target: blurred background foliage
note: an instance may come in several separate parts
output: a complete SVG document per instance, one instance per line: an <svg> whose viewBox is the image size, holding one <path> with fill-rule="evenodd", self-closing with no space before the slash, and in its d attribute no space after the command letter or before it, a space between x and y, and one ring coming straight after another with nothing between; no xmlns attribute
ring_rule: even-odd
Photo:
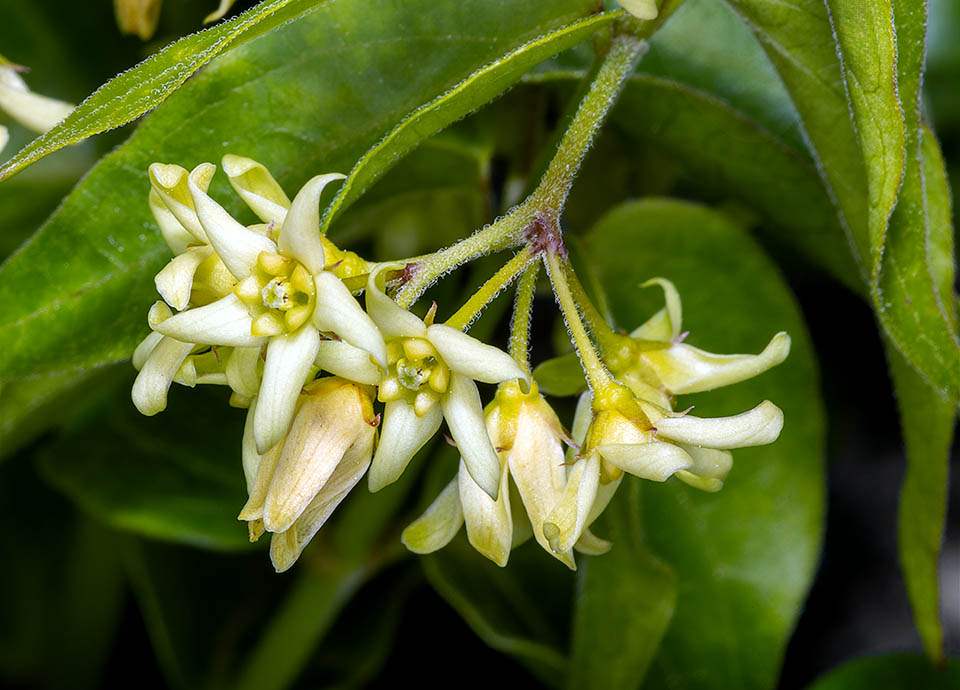
<svg viewBox="0 0 960 690"><path fill-rule="evenodd" d="M905 459L882 346L868 305L849 288L857 283L845 239L830 230L833 209L811 170L791 101L753 35L720 0L689 0L657 36L578 178L564 219L578 257L588 256L614 322L629 330L658 309L659 294L633 287L648 276L665 275L679 286L691 343L715 351L758 351L778 329L790 331L795 346L788 363L756 380L688 402L707 414L730 414L770 397L787 413L784 434L774 446L736 452L734 472L721 494L701 494L679 483L625 485L597 531L618 545L607 557L581 560L573 575L529 542L500 570L469 549L462 535L444 551L422 559L405 553L397 535L455 472L456 454L440 440L423 450L401 481L376 495L355 490L289 574L274 575L261 545L250 545L236 515L245 498L239 455L243 413L228 407L221 390L173 388L167 412L151 419L139 416L128 399L134 372L127 361L7 380L0 389L0 516L9 527L0 547L0 682L7 687L302 688L442 684L455 677L553 687L624 687L646 672L645 688L801 688L851 658L903 650L915 654L858 662L817 680L815 688L888 687L929 674L922 687L950 686L960 672L933 673L922 658L897 563L896 515ZM315 172L346 168L397 119L459 79L465 66L502 47L497 41L460 44L442 59L421 56L431 41L358 54L343 35L404 36L410 23L429 37L457 25L393 4L396 14L365 26L363 16L334 10L335 30L318 13L223 55L135 129L131 124L56 153L0 185L0 256L6 257L31 236L96 161L120 145L117 155L84 182L90 190L119 183L134 165L143 178L124 183L137 208L78 207L90 216L59 221L122 238L159 266L165 261L148 215L146 165L160 155L187 166L231 152L258 157L290 191ZM378 259L415 255L449 243L498 216L529 183L590 59L584 44L538 67L506 95L428 140L381 179L331 230L334 240ZM147 43L118 33L111 2L4 1L0 51L29 68L31 89L74 102L171 41L196 30L212 7L188 0L165 0L157 34ZM951 0L931 1L924 99L956 192L960 179L960 5ZM291 106L301 81L349 100L355 73L377 84L376 60L395 61L405 81L376 96L388 114L352 138L342 134L340 110ZM960 651L960 523L954 510L947 524L942 609L948 655ZM534 362L550 357L559 321L546 286L535 308ZM309 44L321 47L276 82L249 88L244 75ZM468 295L497 265L483 259L428 294L452 309L451 294ZM153 285L140 279L119 312L132 338L143 333ZM500 298L471 331L502 344L509 298ZM507 47L549 25L549 11L503 32ZM12 124L6 158L30 140L30 134ZM477 21L477 36L508 20L503 9ZM195 124L170 142L165 132L185 120ZM590 2L557 2L572 17ZM572 400L556 400L561 419L571 419ZM232 199L221 179L213 195ZM324 51L338 35L340 54ZM201 103L207 120L191 121ZM231 16L255 4L238 1Z"/></svg>

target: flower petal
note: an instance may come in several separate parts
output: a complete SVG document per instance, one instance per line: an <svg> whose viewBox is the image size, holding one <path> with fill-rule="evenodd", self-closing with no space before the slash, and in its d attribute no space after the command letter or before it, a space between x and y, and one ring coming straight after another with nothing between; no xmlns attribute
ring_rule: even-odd
<svg viewBox="0 0 960 690"><path fill-rule="evenodd" d="M739 382L758 375L784 361L789 354L791 342L790 337L783 331L775 336L759 355L719 355L710 353L685 344L676 344L666 349L646 351L643 356L653 367L658 377L673 394L680 394L700 392Z"/></svg>
<svg viewBox="0 0 960 690"><path fill-rule="evenodd" d="M553 508L563 497L566 480L566 472L564 468L564 451L556 429L550 425L550 421L535 412L530 405L522 405L516 420L516 433L512 447L507 453L509 469L530 520L536 540L546 551L553 553L543 532L543 523L550 514Z"/></svg>
<svg viewBox="0 0 960 690"><path fill-rule="evenodd" d="M164 337L161 333L152 331L137 346L132 356L132 364L137 371L141 370L145 362L156 347Z"/></svg>
<svg viewBox="0 0 960 690"><path fill-rule="evenodd" d="M512 357L498 348L484 343L458 330L444 324L435 324L427 327L427 338L436 349L447 365L452 371L478 381L489 383L498 383L514 379L527 379L527 375Z"/></svg>
<svg viewBox="0 0 960 690"><path fill-rule="evenodd" d="M710 448L704 448L687 444L678 444L690 455L694 464L689 468L690 472L699 476L724 480L732 467L732 455L729 451Z"/></svg>
<svg viewBox="0 0 960 690"><path fill-rule="evenodd" d="M215 170L214 166L202 163L189 173L185 168L175 164L152 163L148 170L152 188L169 212L173 215L183 228L189 232L197 242L207 244L209 241L197 215L189 186L190 181L206 192Z"/></svg>
<svg viewBox="0 0 960 690"><path fill-rule="evenodd" d="M261 252L276 252L277 248L274 242L265 236L240 224L199 186L195 182L191 173L188 184L197 215L205 231L210 243L230 272L239 280L249 276L257 264L257 258Z"/></svg>
<svg viewBox="0 0 960 690"><path fill-rule="evenodd" d="M422 417L417 416L412 405L401 399L385 403L380 439L368 474L369 490L375 492L396 481L414 456L439 429L443 416L440 406L435 405Z"/></svg>
<svg viewBox="0 0 960 690"><path fill-rule="evenodd" d="M553 551L557 553L568 551L579 539L586 526L591 507L596 497L599 484L600 462L598 453L594 453L586 458L581 458L569 469L564 494L559 503L555 506L543 527L543 531Z"/></svg>
<svg viewBox="0 0 960 690"><path fill-rule="evenodd" d="M348 380L375 386L380 382L382 371L374 362L368 352L342 341L334 340L321 340L315 362L319 368Z"/></svg>
<svg viewBox="0 0 960 690"><path fill-rule="evenodd" d="M325 264L325 256L319 232L319 199L326 185L332 181L345 178L343 174L333 173L314 177L301 188L292 202L281 227L278 242L280 249L283 253L296 259L315 275L323 271Z"/></svg>
<svg viewBox="0 0 960 690"><path fill-rule="evenodd" d="M460 502L469 542L479 552L500 566L505 566L508 560L513 540L512 519L510 510L508 480L509 476L505 465L500 475L498 498L494 501L489 494L475 482L469 472L463 459L461 457L458 479Z"/></svg>
<svg viewBox="0 0 960 690"><path fill-rule="evenodd" d="M575 551L588 555L602 555L608 552L612 546L612 542L595 536L589 529L585 529L574 546Z"/></svg>
<svg viewBox="0 0 960 690"><path fill-rule="evenodd" d="M629 13L642 20L650 20L655 19L658 15L658 10L656 0L619 0L621 6Z"/></svg>
<svg viewBox="0 0 960 690"><path fill-rule="evenodd" d="M235 191L264 223L282 224L291 202L281 187L263 165L249 158L227 153L222 159L222 167Z"/></svg>
<svg viewBox="0 0 960 690"><path fill-rule="evenodd" d="M736 416L706 419L689 415L674 417L667 417L655 422L658 434L668 439L679 442L719 449L726 449L762 445L773 442L779 435L783 425L783 412L770 401L764 401L755 408Z"/></svg>
<svg viewBox="0 0 960 690"><path fill-rule="evenodd" d="M566 462L572 465L575 462L577 454L585 439L586 435L594 416L592 406L592 392L588 389L579 396L575 410L573 423L570 431L572 439L579 447L570 447L566 452Z"/></svg>
<svg viewBox="0 0 960 690"><path fill-rule="evenodd" d="M4 82L0 82L0 108L18 122L29 129L39 133L45 133L72 112L75 106L71 104L35 93L25 88L15 88ZM2 68L6 71L16 75L10 68Z"/></svg>
<svg viewBox="0 0 960 690"><path fill-rule="evenodd" d="M192 247L170 261L155 277L155 285L162 298L173 308L180 311L188 306L191 294L194 277L198 266L207 258L212 255L213 251L209 246Z"/></svg>
<svg viewBox="0 0 960 690"><path fill-rule="evenodd" d="M152 326L156 331L185 342L242 347L253 347L266 344L268 338L252 336L251 331L252 320L247 307L232 293L206 306L188 309Z"/></svg>
<svg viewBox="0 0 960 690"><path fill-rule="evenodd" d="M259 521L259 532L262 532L262 520L266 498L278 463L282 454L284 443L279 443L261 456L252 488L248 489L249 498L239 514L238 519L250 522ZM256 540L252 535L251 542ZM256 450L255 444L253 450Z"/></svg>
<svg viewBox="0 0 960 690"><path fill-rule="evenodd" d="M154 415L165 409L167 402L167 393L177 371L194 346L191 342L183 342L168 337L161 340L146 359L134 383L131 394L134 404L141 413L148 416Z"/></svg>
<svg viewBox="0 0 960 690"><path fill-rule="evenodd" d="M412 313L398 306L394 300L390 299L379 286L377 281L382 271L403 267L399 264L381 264L371 272L367 282L366 295L366 305L368 313L380 330L384 338L403 337L426 337L426 327L421 319Z"/></svg>
<svg viewBox="0 0 960 690"><path fill-rule="evenodd" d="M151 188L148 197L150 209L165 241L175 255L183 254L187 247L198 242L195 236L188 231L170 211L155 189Z"/></svg>
<svg viewBox="0 0 960 690"><path fill-rule="evenodd" d="M9 140L9 133L8 129L4 126L0 124L0 150L1 152Z"/></svg>
<svg viewBox="0 0 960 690"><path fill-rule="evenodd" d="M644 479L661 482L665 481L677 471L691 467L693 463L692 458L680 447L671 443L660 441L654 441L647 443L602 445L597 448L598 452L607 460L624 471Z"/></svg>
<svg viewBox="0 0 960 690"><path fill-rule="evenodd" d="M309 396L300 408L288 434L265 501L263 518L265 530L273 532L284 532L291 528L330 480L341 461L354 465L362 463L364 471L369 463L376 430L364 421L359 397L354 386L341 385L318 397ZM355 453L348 457L351 448Z"/></svg>
<svg viewBox="0 0 960 690"><path fill-rule="evenodd" d="M447 545L458 532L464 521L460 502L459 473L443 490L420 517L405 528L401 535L401 541L409 551L419 554L426 554L434 552Z"/></svg>
<svg viewBox="0 0 960 690"><path fill-rule="evenodd" d="M495 501L500 483L501 464L493 448L486 429L484 416L476 384L465 376L454 373L447 391L441 399L441 407L451 433L460 451L464 463L474 481Z"/></svg>
<svg viewBox="0 0 960 690"><path fill-rule="evenodd" d="M349 290L337 276L327 271L322 271L314 276L316 291L316 305L313 315L313 323L321 331L334 333L353 346L366 351L375 358L382 368L386 370L386 348L383 337L374 322L360 306Z"/></svg>
<svg viewBox="0 0 960 690"><path fill-rule="evenodd" d="M294 414L298 397L315 358L319 342L319 333L307 324L292 334L273 337L269 339L254 425L256 444L259 452L264 452L280 441L287 432Z"/></svg>
<svg viewBox="0 0 960 690"><path fill-rule="evenodd" d="M248 409L242 436L241 451L242 465L247 486L248 496L252 494L257 476L259 467L263 457L257 450L253 430L253 423L257 401L254 397Z"/></svg>
<svg viewBox="0 0 960 690"><path fill-rule="evenodd" d="M260 384L260 374L258 370L261 360L261 347L239 347L234 349L227 359L225 370L228 384L236 393L249 398L257 395Z"/></svg>
<svg viewBox="0 0 960 690"><path fill-rule="evenodd" d="M356 444L347 452L330 477L298 519L286 532L274 534L271 540L270 557L277 572L282 572L290 568L299 557L305 547L355 485L359 482L369 465L372 448L372 434L369 445Z"/></svg>

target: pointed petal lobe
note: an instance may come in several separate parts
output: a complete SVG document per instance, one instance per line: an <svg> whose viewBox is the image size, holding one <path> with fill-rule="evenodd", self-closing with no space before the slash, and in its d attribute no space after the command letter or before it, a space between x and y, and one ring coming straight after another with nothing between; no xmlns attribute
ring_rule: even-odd
<svg viewBox="0 0 960 690"><path fill-rule="evenodd" d="M165 409L167 401L167 393L177 371L193 347L193 343L185 343L168 337L161 340L146 359L134 383L132 390L132 400L139 411L146 416L152 416Z"/></svg>
<svg viewBox="0 0 960 690"><path fill-rule="evenodd" d="M659 434L671 440L679 442L719 449L726 449L762 445L773 442L778 437L783 425L783 412L770 401L763 401L760 405L739 415L721 418L704 419L690 415L663 418L655 423Z"/></svg>
<svg viewBox="0 0 960 690"><path fill-rule="evenodd" d="M323 271L315 276L317 300L313 316L313 324L321 331L334 333L353 346L366 351L375 358L382 368L386 369L386 348L383 337L374 322L361 307L341 280L331 272Z"/></svg>
<svg viewBox="0 0 960 690"><path fill-rule="evenodd" d="M181 341L214 345L245 347L261 346L267 342L267 338L252 336L251 331L252 319L246 306L234 294L230 294L208 305L186 310L152 326L157 331Z"/></svg>
<svg viewBox="0 0 960 690"><path fill-rule="evenodd" d="M443 416L440 406L435 405L422 417L417 416L412 405L401 399L386 403L384 412L380 438L368 477L370 491L375 492L396 481L414 456L439 429Z"/></svg>
<svg viewBox="0 0 960 690"><path fill-rule="evenodd" d="M458 482L460 501L469 542L479 552L500 566L505 566L508 560L513 539L508 484L508 473L505 466L501 472L498 496L495 501L473 480L462 458L458 475Z"/></svg>
<svg viewBox="0 0 960 690"><path fill-rule="evenodd" d="M222 167L235 191L263 222L281 224L284 219L290 206L290 200L276 181L263 165L249 158L227 153L222 159Z"/></svg>
<svg viewBox="0 0 960 690"><path fill-rule="evenodd" d="M376 385L380 382L382 370L372 359L368 352L343 341L333 340L321 340L315 360L315 364L323 370L349 380L370 385Z"/></svg>
<svg viewBox="0 0 960 690"><path fill-rule="evenodd" d="M254 423L255 438L258 451L263 453L281 440L287 432L295 410L298 397L314 360L319 342L319 334L308 324L292 334L272 337L269 341Z"/></svg>
<svg viewBox="0 0 960 690"><path fill-rule="evenodd" d="M661 381L672 393L681 394L705 391L735 383L751 378L783 362L789 354L791 341L786 332L779 332L759 355L716 355L682 343L660 350L647 351L643 356L653 367Z"/></svg>
<svg viewBox="0 0 960 690"><path fill-rule="evenodd" d="M501 464L493 448L486 429L484 417L476 384L468 378L459 374L453 374L448 391L441 399L443 414L451 433L460 451L464 464L474 480L492 499L496 500L500 484Z"/></svg>
<svg viewBox="0 0 960 690"><path fill-rule="evenodd" d="M459 475L449 483L421 516L404 529L400 539L409 551L420 554L432 553L447 545L453 538L463 524L464 520L460 502Z"/></svg>
<svg viewBox="0 0 960 690"><path fill-rule="evenodd" d="M454 328L441 324L435 324L427 327L427 337L448 366L452 371L478 381L489 383L497 383L518 378L526 380L527 375L514 359L500 349L484 343Z"/></svg>
<svg viewBox="0 0 960 690"><path fill-rule="evenodd" d="M269 238L243 226L196 184L192 176L189 180L189 188L198 217L212 246L228 269L239 281L251 274L257 263L257 258L261 252L277 252L277 247Z"/></svg>
<svg viewBox="0 0 960 690"><path fill-rule="evenodd" d="M335 173L316 176L307 182L296 195L287 213L280 231L278 244L282 252L297 259L314 275L323 271L325 264L325 257L319 231L319 199L326 185L334 180L343 179L344 175Z"/></svg>

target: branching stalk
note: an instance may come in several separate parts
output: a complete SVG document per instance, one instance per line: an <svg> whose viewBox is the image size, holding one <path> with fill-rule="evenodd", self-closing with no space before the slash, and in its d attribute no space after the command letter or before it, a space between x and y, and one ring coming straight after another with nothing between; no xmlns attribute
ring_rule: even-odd
<svg viewBox="0 0 960 690"><path fill-rule="evenodd" d="M555 295L567 326L570 332L591 389L597 399L611 387L612 380L598 355L583 323L575 301L571 293L566 274L567 268L566 262L561 260L556 252L548 251L544 253L544 260Z"/></svg>

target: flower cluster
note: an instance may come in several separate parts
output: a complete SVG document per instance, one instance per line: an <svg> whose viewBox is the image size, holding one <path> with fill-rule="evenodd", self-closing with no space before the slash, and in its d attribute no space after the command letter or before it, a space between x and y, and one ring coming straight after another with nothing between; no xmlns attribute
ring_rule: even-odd
<svg viewBox="0 0 960 690"><path fill-rule="evenodd" d="M270 556L278 572L289 568L341 501L366 474L371 492L394 482L444 421L461 456L458 473L424 514L403 532L402 540L412 552L427 553L446 545L465 524L468 541L492 561L505 566L512 548L532 536L548 553L575 569L574 550L597 555L611 546L588 529L613 496L624 472L659 482L673 475L703 490L719 490L732 462L727 449L773 442L783 425L780 410L767 401L735 418L703 419L673 411L673 395L722 386L760 373L786 358L790 338L779 333L761 355L712 355L680 342L680 301L672 284L659 278L668 306L629 336L607 335L603 356L610 380L582 396L569 434L527 371L527 363L470 336L448 323L435 323L436 304L424 319L401 307L387 292L388 277L403 273L406 262L373 263L337 247L318 232L320 194L343 175L322 174L307 181L291 201L262 164L229 154L221 164L233 189L262 222L245 227L207 193L216 168L207 162L189 171L179 166L156 163L150 167L150 207L174 258L155 277L160 297L147 314L151 332L132 355L139 372L131 394L136 407L147 416L164 410L170 385L218 384L231 388L231 405L248 409L241 456L249 496L239 515L254 540L271 532ZM476 382L499 384L494 398L484 410Z"/></svg>

